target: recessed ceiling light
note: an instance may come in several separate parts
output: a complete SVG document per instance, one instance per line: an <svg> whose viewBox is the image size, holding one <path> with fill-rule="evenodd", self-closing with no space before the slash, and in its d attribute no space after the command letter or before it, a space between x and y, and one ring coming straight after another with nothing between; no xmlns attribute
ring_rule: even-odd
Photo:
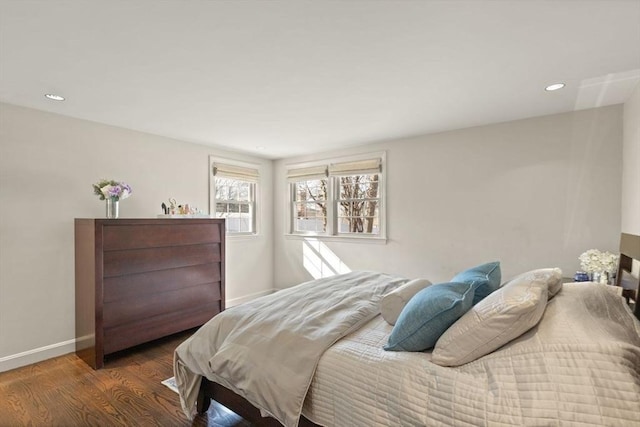
<svg viewBox="0 0 640 427"><path fill-rule="evenodd" d="M65 99L64 97L59 95L53 94L45 94L44 96L49 99L51 100L58 101L64 101Z"/></svg>
<svg viewBox="0 0 640 427"><path fill-rule="evenodd" d="M547 91L553 91L561 89L565 87L565 84L563 83L558 83L547 86L545 89Z"/></svg>

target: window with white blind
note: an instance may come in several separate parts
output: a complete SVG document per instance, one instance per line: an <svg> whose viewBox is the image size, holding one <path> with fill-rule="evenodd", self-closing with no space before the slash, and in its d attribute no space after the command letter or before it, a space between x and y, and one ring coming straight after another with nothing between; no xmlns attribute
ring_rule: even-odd
<svg viewBox="0 0 640 427"><path fill-rule="evenodd" d="M384 205L383 193L385 153L378 153L369 157L334 159L316 164L288 165L287 178L290 188L290 213L291 219L290 230L291 234L385 238L383 209Z"/></svg>
<svg viewBox="0 0 640 427"><path fill-rule="evenodd" d="M225 218L226 230L230 235L237 234L255 234L257 221L256 214L256 196L259 177L259 171L256 165L249 164L223 159L218 159L211 157L210 162L211 179L210 212L217 218Z"/></svg>

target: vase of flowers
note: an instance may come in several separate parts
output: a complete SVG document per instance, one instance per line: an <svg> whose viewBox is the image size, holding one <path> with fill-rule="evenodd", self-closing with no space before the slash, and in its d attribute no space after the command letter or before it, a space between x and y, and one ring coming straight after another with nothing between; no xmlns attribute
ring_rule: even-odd
<svg viewBox="0 0 640 427"><path fill-rule="evenodd" d="M591 275L591 280L595 282L606 283L613 279L618 263L618 255L605 251L603 252L596 249L590 249L581 254L579 258L582 270L583 270Z"/></svg>
<svg viewBox="0 0 640 427"><path fill-rule="evenodd" d="M112 180L102 180L93 185L94 192L100 199L106 201L106 218L111 219L116 219L119 215L119 201L125 199L131 195L132 191L131 187L127 184L123 182L119 182Z"/></svg>

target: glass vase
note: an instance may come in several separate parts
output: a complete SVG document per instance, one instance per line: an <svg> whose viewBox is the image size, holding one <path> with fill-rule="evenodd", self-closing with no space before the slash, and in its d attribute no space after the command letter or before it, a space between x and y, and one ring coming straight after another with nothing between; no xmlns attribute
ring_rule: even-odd
<svg viewBox="0 0 640 427"><path fill-rule="evenodd" d="M608 280L609 276L607 271L597 271L592 273L592 277L591 281L597 283L608 284Z"/></svg>
<svg viewBox="0 0 640 427"><path fill-rule="evenodd" d="M106 199L106 218L109 219L117 219L119 215L119 201L117 200L110 199Z"/></svg>

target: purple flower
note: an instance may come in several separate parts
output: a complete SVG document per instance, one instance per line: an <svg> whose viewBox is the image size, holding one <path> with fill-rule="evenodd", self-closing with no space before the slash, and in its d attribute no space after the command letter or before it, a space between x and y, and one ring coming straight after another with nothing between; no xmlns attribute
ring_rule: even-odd
<svg viewBox="0 0 640 427"><path fill-rule="evenodd" d="M101 180L101 181L93 185L94 193L99 196L102 201L106 198L112 199L117 201L122 200L128 197L132 192L131 187L127 184L123 182L118 182L111 180Z"/></svg>
<svg viewBox="0 0 640 427"><path fill-rule="evenodd" d="M122 192L122 189L119 184L115 186L110 186L112 187L108 188L108 193L109 197L116 197L116 198L120 196Z"/></svg>

